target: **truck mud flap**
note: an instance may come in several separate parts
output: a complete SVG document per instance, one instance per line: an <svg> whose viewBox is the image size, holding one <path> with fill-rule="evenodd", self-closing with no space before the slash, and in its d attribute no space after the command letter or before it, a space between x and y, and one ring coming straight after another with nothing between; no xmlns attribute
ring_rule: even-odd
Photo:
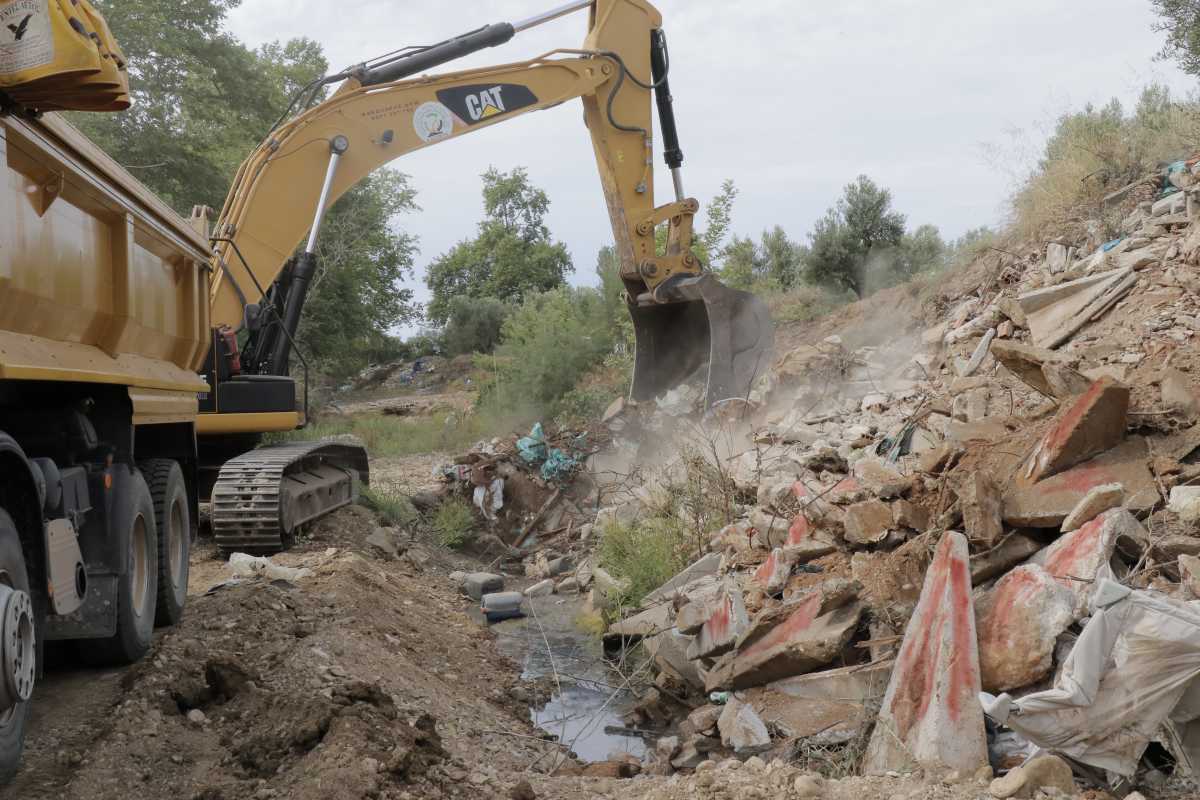
<svg viewBox="0 0 1200 800"><path fill-rule="evenodd" d="M82 607L68 615L47 615L44 627L44 638L48 641L105 638L115 635L117 626L117 599L118 575L97 573L89 569L86 595Z"/></svg>
<svg viewBox="0 0 1200 800"><path fill-rule="evenodd" d="M753 382L767 370L773 357L774 337L773 325L766 304L753 294L724 286L711 273L668 280L658 287L652 298L629 304L636 340L635 363L631 397L636 401L652 400L686 380L707 364L705 384L705 409L729 399L747 397Z"/></svg>

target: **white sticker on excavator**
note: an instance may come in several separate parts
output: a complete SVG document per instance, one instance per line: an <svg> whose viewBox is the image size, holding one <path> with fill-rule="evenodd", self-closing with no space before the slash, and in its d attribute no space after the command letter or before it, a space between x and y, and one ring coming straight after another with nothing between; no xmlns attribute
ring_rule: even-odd
<svg viewBox="0 0 1200 800"><path fill-rule="evenodd" d="M415 111L413 117L413 123L416 133L422 141L429 142L449 136L453 131L453 114L446 106L439 102L432 101L421 104Z"/></svg>
<svg viewBox="0 0 1200 800"><path fill-rule="evenodd" d="M0 0L0 74L12 74L51 63L54 59L54 42L48 0L14 0L5 4Z"/></svg>

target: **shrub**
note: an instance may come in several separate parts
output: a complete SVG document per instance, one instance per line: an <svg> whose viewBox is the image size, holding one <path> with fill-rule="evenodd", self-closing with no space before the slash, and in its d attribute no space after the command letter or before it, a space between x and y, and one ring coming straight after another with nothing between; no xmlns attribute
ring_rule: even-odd
<svg viewBox="0 0 1200 800"><path fill-rule="evenodd" d="M468 543L473 537L476 522L472 506L462 499L456 498L447 498L440 505L434 515L433 522L433 530L441 544L450 548L459 548Z"/></svg>
<svg viewBox="0 0 1200 800"><path fill-rule="evenodd" d="M443 341L448 355L457 355L476 352L490 354L499 342L503 323L511 310L510 306L495 298L478 298L459 296L451 300L448 320L443 335Z"/></svg>
<svg viewBox="0 0 1200 800"><path fill-rule="evenodd" d="M1160 163L1184 157L1191 152L1200 130L1199 106L1194 102L1179 103L1172 100L1168 89L1153 84L1144 90L1132 114L1128 114L1116 99L1100 109L1088 104L1082 111L1063 115L1045 146L1044 154L1031 175L1013 199L1014 220L1019 234L1032 237L1068 222L1099 215L1104 196L1157 169ZM1110 233L1115 232L1115 222L1109 219Z"/></svg>
<svg viewBox="0 0 1200 800"><path fill-rule="evenodd" d="M530 297L504 322L502 343L497 349L495 382L485 390L481 403L493 412L526 412L530 414L553 414L562 399L588 370L600 362L613 347L613 333L607 321L601 293L592 288L561 288Z"/></svg>
<svg viewBox="0 0 1200 800"><path fill-rule="evenodd" d="M618 599L621 605L637 606L646 595L664 583L688 565L692 551L692 544L685 525L681 518L670 516L657 516L648 518L636 525L608 524L603 531L599 552L600 565L616 577L629 583L628 591Z"/></svg>
<svg viewBox="0 0 1200 800"><path fill-rule="evenodd" d="M810 286L802 286L785 293L769 298L768 303L772 318L778 323L795 322L806 322L823 316L854 300L853 294L847 291L839 292L829 289Z"/></svg>
<svg viewBox="0 0 1200 800"><path fill-rule="evenodd" d="M388 526L405 527L417 521L418 514L408 497L401 494L369 486L360 488L360 504L377 513Z"/></svg>

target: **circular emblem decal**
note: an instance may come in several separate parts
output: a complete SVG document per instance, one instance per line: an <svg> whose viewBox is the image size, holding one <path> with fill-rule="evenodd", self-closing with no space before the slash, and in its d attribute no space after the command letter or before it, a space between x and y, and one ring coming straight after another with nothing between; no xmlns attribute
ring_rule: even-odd
<svg viewBox="0 0 1200 800"><path fill-rule="evenodd" d="M413 122L416 133L422 141L428 142L449 136L453 129L453 116L450 110L440 102L430 101L419 106L414 113Z"/></svg>

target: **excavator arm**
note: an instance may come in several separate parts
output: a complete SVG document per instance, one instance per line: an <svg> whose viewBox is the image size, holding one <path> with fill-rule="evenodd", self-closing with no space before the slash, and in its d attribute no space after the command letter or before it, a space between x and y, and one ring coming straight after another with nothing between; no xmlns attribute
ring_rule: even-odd
<svg viewBox="0 0 1200 800"><path fill-rule="evenodd" d="M432 47L410 51L330 77L341 84L329 98L279 125L242 165L214 229L215 250L211 300L213 325L261 332L252 370L284 375L307 288L316 267L316 246L324 213L334 201L376 169L412 151L432 146L534 111L581 97L609 213L637 341L632 397L646 400L677 384L708 361L708 404L744 395L771 355L771 329L764 305L751 295L725 288L704 270L692 250L693 222L699 203L682 195L681 160L670 97L666 43L659 12L645 0L580 0L520 23L491 25ZM432 76L413 74L505 41L526 28L583 8L590 10L589 32L581 49L559 49L528 61ZM656 206L653 173L652 105L656 95L675 192L673 201ZM656 248L655 229L669 226L665 251Z"/></svg>

